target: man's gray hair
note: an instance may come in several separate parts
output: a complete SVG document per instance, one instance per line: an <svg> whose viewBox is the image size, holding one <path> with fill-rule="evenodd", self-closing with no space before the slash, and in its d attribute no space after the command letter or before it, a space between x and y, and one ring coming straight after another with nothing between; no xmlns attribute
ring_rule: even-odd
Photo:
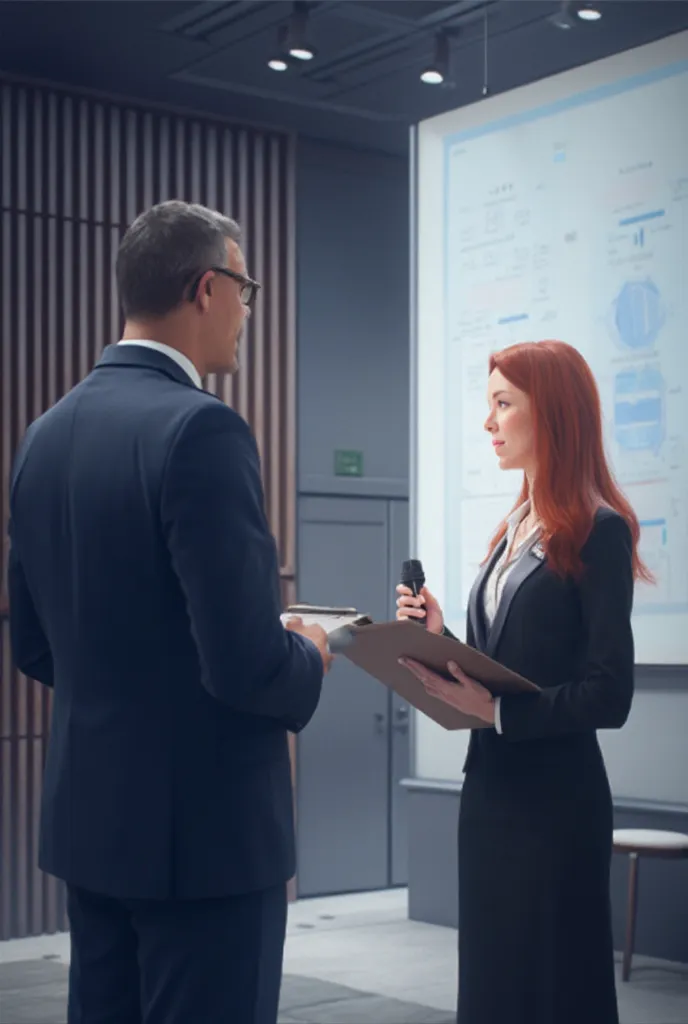
<svg viewBox="0 0 688 1024"><path fill-rule="evenodd" d="M128 228L119 247L116 265L116 276L124 314L127 319L152 319L164 316L179 306L185 299L196 280L212 266L227 266L226 239L240 243L241 233L238 224L231 219L202 205L170 200L157 205L140 215Z"/></svg>

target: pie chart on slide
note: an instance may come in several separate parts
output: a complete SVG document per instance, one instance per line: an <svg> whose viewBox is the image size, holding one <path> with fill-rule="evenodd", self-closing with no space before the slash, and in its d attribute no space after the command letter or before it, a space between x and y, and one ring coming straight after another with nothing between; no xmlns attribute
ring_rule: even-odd
<svg viewBox="0 0 688 1024"><path fill-rule="evenodd" d="M665 322L664 307L659 289L651 279L627 281L621 288L614 302L614 325L619 342L626 350L641 351L652 347Z"/></svg>

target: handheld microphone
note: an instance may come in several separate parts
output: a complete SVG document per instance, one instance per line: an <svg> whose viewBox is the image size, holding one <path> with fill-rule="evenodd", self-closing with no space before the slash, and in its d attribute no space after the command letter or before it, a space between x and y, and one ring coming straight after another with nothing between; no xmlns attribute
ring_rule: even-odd
<svg viewBox="0 0 688 1024"><path fill-rule="evenodd" d="M425 577L421 561L418 559L410 559L403 562L401 572L400 583L405 586L410 588L414 596L419 596L422 588L425 584ZM422 626L426 626L426 616L424 613L423 617L411 618L410 620Z"/></svg>

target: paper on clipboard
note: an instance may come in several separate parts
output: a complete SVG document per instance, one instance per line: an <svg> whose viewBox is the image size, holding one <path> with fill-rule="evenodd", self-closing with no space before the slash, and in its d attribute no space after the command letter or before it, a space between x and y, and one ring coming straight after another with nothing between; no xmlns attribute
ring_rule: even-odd
<svg viewBox="0 0 688 1024"><path fill-rule="evenodd" d="M360 613L354 608L345 608L296 604L288 607L286 612L281 615L281 620L284 625L292 618L297 617L301 619L305 625L319 625L329 635L340 629L345 630L349 627L369 624L371 621L369 617Z"/></svg>

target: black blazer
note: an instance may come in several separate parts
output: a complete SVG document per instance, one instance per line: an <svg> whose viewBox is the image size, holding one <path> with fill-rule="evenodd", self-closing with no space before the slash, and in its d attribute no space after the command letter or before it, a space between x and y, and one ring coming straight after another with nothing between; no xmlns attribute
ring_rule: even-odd
<svg viewBox="0 0 688 1024"><path fill-rule="evenodd" d="M179 366L163 354L136 346L113 346L87 378L30 427L16 460L11 487L10 617L14 660L22 672L54 688L53 716L44 783L39 860L42 869L86 889L121 898L212 897L261 889L287 880L295 872L292 799L287 730L300 731L316 709L322 681L322 659L313 644L281 627L277 551L266 520L257 447L246 423L220 400L196 388Z"/></svg>
<svg viewBox="0 0 688 1024"><path fill-rule="evenodd" d="M580 580L562 579L549 568L543 549L536 544L516 565L509 575L492 625L488 629L483 612L483 591L487 575L504 548L504 539L478 574L469 598L467 643L541 686L540 693L504 695L500 702L502 735L491 729L473 731L464 770L478 763L509 772L533 762L541 765L544 756L550 766L560 765L565 771L569 754L574 755L569 767L573 770L580 753L597 751L596 729L621 728L629 715L634 687L634 645L631 624L633 587L631 531L624 518L604 507L597 512L592 530L581 554L585 570Z"/></svg>

